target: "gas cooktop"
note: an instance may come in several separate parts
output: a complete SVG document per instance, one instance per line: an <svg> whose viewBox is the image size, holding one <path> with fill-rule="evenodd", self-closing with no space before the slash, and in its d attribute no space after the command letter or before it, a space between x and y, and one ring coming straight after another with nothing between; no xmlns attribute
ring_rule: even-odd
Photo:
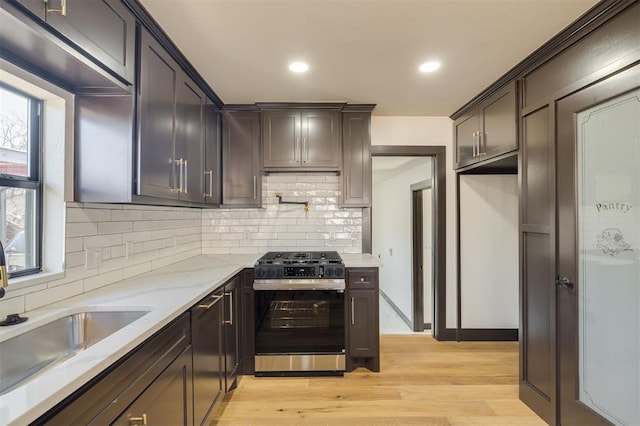
<svg viewBox="0 0 640 426"><path fill-rule="evenodd" d="M262 281L267 280L289 280L293 279L298 280L344 280L345 272L344 264L339 254L335 251L313 251L311 252L268 252L257 261L254 267L254 278Z"/></svg>
<svg viewBox="0 0 640 426"><path fill-rule="evenodd" d="M269 252L259 258L256 264L261 265L266 265L270 264L274 265L299 264L342 264L343 262L337 251L315 251L313 252Z"/></svg>

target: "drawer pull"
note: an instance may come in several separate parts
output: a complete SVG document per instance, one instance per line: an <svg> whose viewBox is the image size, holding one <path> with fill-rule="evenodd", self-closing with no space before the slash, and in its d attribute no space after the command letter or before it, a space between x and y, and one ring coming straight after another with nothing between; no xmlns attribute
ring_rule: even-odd
<svg viewBox="0 0 640 426"><path fill-rule="evenodd" d="M142 414L142 416L138 417L131 417L129 418L129 422L130 426L147 426L147 416L146 414Z"/></svg>
<svg viewBox="0 0 640 426"><path fill-rule="evenodd" d="M365 278L361 276L360 278L360 282L365 282Z"/></svg>
<svg viewBox="0 0 640 426"><path fill-rule="evenodd" d="M196 307L201 308L208 310L209 309L224 297L222 295L218 295L216 296L212 296L211 298L212 300L213 301L207 304L200 304Z"/></svg>

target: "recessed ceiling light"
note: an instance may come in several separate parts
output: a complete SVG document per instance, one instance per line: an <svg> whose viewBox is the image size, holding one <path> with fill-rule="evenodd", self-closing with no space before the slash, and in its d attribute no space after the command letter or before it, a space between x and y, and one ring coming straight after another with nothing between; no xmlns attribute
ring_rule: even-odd
<svg viewBox="0 0 640 426"><path fill-rule="evenodd" d="M309 65L303 62L294 62L289 65L289 70L293 72L300 73L306 72L309 68Z"/></svg>
<svg viewBox="0 0 640 426"><path fill-rule="evenodd" d="M426 62L421 65L420 64L419 70L424 73L428 73L433 72L440 68L441 64L437 61L428 61L430 62Z"/></svg>

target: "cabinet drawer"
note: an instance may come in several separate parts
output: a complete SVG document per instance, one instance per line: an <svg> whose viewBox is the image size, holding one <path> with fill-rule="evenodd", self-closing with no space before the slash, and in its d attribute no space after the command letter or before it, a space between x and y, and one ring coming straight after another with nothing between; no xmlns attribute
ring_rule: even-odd
<svg viewBox="0 0 640 426"><path fill-rule="evenodd" d="M349 289L373 289L377 288L377 271L373 269L348 269L347 272L347 281Z"/></svg>

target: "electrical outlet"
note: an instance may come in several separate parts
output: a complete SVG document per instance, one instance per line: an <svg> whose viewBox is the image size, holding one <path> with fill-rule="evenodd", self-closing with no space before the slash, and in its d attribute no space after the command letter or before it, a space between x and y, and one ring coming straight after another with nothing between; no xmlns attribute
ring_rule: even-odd
<svg viewBox="0 0 640 426"><path fill-rule="evenodd" d="M102 261L102 248L87 248L85 251L86 258L85 261L85 265L86 269L96 268L101 265Z"/></svg>
<svg viewBox="0 0 640 426"><path fill-rule="evenodd" d="M391 248L389 248L389 256L393 256L393 249Z"/></svg>
<svg viewBox="0 0 640 426"><path fill-rule="evenodd" d="M249 240L251 239L251 235L250 231L244 231L244 240Z"/></svg>

